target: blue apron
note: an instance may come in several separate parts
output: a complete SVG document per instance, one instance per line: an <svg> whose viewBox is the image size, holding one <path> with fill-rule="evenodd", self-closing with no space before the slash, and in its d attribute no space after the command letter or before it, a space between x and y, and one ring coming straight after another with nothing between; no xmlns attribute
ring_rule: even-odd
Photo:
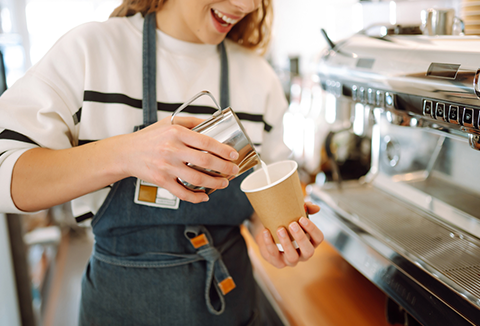
<svg viewBox="0 0 480 326"><path fill-rule="evenodd" d="M95 237L94 249L82 280L82 294L79 321L79 325L206 325L210 326L219 325L283 325L280 321L253 278L252 268L244 240L240 233L239 225L252 214L253 210L246 197L240 190L240 184L246 174L232 180L227 188L214 192L207 203L194 204L181 201L178 210L146 206L134 203L136 178L126 178L114 184L112 189L91 223ZM156 16L154 12L145 17L143 37L143 104L144 124L135 128L140 129L157 121L156 84ZM228 63L223 42L219 46L221 57L221 107L228 107Z"/></svg>

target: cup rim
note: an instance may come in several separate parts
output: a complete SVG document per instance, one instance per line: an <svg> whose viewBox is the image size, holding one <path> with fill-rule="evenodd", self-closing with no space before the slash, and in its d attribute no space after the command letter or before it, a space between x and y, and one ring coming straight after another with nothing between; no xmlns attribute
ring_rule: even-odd
<svg viewBox="0 0 480 326"><path fill-rule="evenodd" d="M276 181L270 184L266 185L262 187L251 189L246 190L243 186L244 186L245 182L251 178L255 175L262 172L263 171L263 167L252 173L245 178L240 185L240 189L245 193L252 193L262 191L266 189L268 189L279 184L289 178L298 168L298 164L296 161L292 160L285 160L277 162L267 165L267 167L271 167L276 165L288 163L293 163L293 165L291 171L283 177Z"/></svg>

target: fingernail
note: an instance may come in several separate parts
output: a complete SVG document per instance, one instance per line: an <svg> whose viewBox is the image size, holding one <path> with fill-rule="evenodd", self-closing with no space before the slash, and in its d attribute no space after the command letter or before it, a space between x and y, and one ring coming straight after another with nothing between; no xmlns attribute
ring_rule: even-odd
<svg viewBox="0 0 480 326"><path fill-rule="evenodd" d="M269 240L270 239L270 235L268 231L269 230L265 230L264 229L263 234L265 240Z"/></svg>
<svg viewBox="0 0 480 326"><path fill-rule="evenodd" d="M236 160L239 156L238 152L234 151L233 150L230 154L230 158L234 160Z"/></svg>
<svg viewBox="0 0 480 326"><path fill-rule="evenodd" d="M287 237L287 233L285 229L282 227L282 228L278 230L279 236L283 238L286 238Z"/></svg>
<svg viewBox="0 0 480 326"><path fill-rule="evenodd" d="M295 222L294 222L290 224L290 228L293 232L297 232L299 229L299 227L297 223Z"/></svg>
<svg viewBox="0 0 480 326"><path fill-rule="evenodd" d="M239 168L236 164L233 170L233 175L234 175L238 174L239 170Z"/></svg>
<svg viewBox="0 0 480 326"><path fill-rule="evenodd" d="M308 226L310 222L307 218L303 217L301 217L299 221L301 225L306 227L307 226Z"/></svg>
<svg viewBox="0 0 480 326"><path fill-rule="evenodd" d="M222 183L223 188L224 187L227 187L229 183L227 179L224 179Z"/></svg>
<svg viewBox="0 0 480 326"><path fill-rule="evenodd" d="M208 202L209 201L209 197L208 196L204 198L203 201L204 202Z"/></svg>

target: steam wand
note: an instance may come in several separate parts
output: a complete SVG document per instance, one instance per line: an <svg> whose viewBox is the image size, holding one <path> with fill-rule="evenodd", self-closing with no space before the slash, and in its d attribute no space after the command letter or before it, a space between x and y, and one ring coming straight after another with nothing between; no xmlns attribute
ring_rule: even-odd
<svg viewBox="0 0 480 326"><path fill-rule="evenodd" d="M334 49L336 45L329 37L326 31L324 30L326 29L321 28L321 32L326 41L330 48L331 49L333 50Z"/></svg>

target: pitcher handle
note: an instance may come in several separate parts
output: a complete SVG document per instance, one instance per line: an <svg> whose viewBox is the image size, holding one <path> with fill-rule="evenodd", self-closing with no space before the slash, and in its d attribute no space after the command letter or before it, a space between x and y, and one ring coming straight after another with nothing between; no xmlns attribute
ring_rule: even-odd
<svg viewBox="0 0 480 326"><path fill-rule="evenodd" d="M220 115L222 114L222 110L221 108L213 96L209 91L205 90L200 92L187 101L174 111L171 118L171 124L174 124L174 119L177 114L189 105L194 101L200 97L204 95L208 95L213 101L218 109L214 114L215 117Z"/></svg>

